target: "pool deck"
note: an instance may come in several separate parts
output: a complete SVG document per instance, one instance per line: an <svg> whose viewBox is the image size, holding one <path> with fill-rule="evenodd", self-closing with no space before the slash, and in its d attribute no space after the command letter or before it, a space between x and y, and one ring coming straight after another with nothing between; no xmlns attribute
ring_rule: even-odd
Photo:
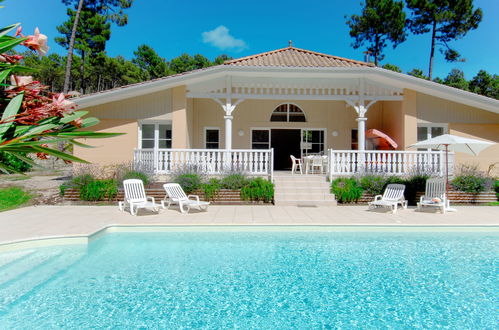
<svg viewBox="0 0 499 330"><path fill-rule="evenodd" d="M223 225L294 226L304 225L335 226L493 226L499 226L499 207L489 206L456 206L457 212L442 214L430 211L418 212L411 208L392 214L380 210L368 211L366 206L308 207L282 206L213 206L206 212L193 211L189 214L181 214L177 209L163 210L158 214L141 209L138 216L132 216L128 213L119 211L116 206L33 206L0 213L0 244L50 237L89 236L111 225L136 225L140 226L157 225L193 226L197 225L210 226Z"/></svg>

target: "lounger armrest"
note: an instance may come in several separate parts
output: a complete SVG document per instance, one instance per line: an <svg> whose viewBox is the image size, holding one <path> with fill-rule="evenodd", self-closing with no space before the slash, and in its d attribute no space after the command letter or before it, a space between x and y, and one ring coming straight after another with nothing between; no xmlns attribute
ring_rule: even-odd
<svg viewBox="0 0 499 330"><path fill-rule="evenodd" d="M382 195L377 195L374 197L374 201L377 201L382 199Z"/></svg>
<svg viewBox="0 0 499 330"><path fill-rule="evenodd" d="M146 196L146 197L149 201L150 199L152 203L155 204L155 200L154 197L150 196Z"/></svg>
<svg viewBox="0 0 499 330"><path fill-rule="evenodd" d="M198 195L188 195L188 197L187 195L188 199L194 198L198 203L200 200Z"/></svg>

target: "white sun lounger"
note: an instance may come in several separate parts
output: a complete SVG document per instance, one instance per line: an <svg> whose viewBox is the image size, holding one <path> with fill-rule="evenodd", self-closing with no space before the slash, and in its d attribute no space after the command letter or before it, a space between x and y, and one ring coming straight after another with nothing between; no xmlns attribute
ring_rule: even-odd
<svg viewBox="0 0 499 330"><path fill-rule="evenodd" d="M120 211L124 211L128 205L131 215L137 215L138 209L143 208L147 208L151 209L156 212L159 212L160 208L160 205L155 203L154 197L147 197L145 191L144 186L142 180L136 179L129 179L123 181L124 193L124 201L119 201L119 207Z"/></svg>
<svg viewBox="0 0 499 330"><path fill-rule="evenodd" d="M199 196L195 195L189 195L187 196L180 185L176 183L169 183L163 185L167 195L161 202L163 208L169 208L173 204L178 204L181 212L184 213L189 212L191 208L196 208L200 210L207 210L209 203L210 202L200 201ZM165 207L165 202L169 204Z"/></svg>
<svg viewBox="0 0 499 330"><path fill-rule="evenodd" d="M425 194L424 196L421 196L420 200L417 204L417 209L420 210L424 207L434 207L439 208L442 213L445 213L448 206L448 201L446 197L446 182L445 178L431 178L426 181Z"/></svg>
<svg viewBox="0 0 499 330"><path fill-rule="evenodd" d="M407 202L404 197L405 185L401 184L389 184L386 188L383 195L376 195L374 201L369 202L369 209L380 207L388 207L391 209L392 213L396 213L399 203L405 210L407 207Z"/></svg>

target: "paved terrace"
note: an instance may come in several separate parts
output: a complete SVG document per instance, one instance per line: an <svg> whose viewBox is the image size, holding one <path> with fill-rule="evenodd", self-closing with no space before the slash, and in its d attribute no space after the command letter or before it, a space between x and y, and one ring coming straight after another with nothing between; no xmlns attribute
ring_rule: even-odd
<svg viewBox="0 0 499 330"><path fill-rule="evenodd" d="M309 207L281 206L213 206L209 207L208 212L193 211L189 214L182 214L176 209L162 210L159 215L145 210L139 210L139 216L132 216L128 213L120 212L116 206L33 206L0 213L0 244L25 240L48 237L84 235L88 236L110 225L183 225L187 226L204 225L283 225L360 226L364 225L389 226L499 226L499 207L475 206L466 206L456 207L459 212L442 214L429 211L417 212L413 209L399 210L395 215L382 211L367 211L367 206Z"/></svg>

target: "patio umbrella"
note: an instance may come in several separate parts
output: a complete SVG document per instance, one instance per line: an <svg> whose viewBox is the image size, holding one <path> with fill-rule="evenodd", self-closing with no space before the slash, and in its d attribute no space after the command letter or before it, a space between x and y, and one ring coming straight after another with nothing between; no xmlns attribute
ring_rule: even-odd
<svg viewBox="0 0 499 330"><path fill-rule="evenodd" d="M366 139L367 139L371 140L376 147L377 150L386 150L395 149L399 146L398 145L393 139L386 134L376 129L370 129L366 131L365 135Z"/></svg>
<svg viewBox="0 0 499 330"><path fill-rule="evenodd" d="M440 150L445 150L445 160L446 168L445 166L446 184L446 193L448 194L449 185L448 182L448 152L450 151L467 153L475 156L485 149L495 144L494 142L480 140L447 134L439 136L416 143L410 146L416 148L428 148Z"/></svg>

